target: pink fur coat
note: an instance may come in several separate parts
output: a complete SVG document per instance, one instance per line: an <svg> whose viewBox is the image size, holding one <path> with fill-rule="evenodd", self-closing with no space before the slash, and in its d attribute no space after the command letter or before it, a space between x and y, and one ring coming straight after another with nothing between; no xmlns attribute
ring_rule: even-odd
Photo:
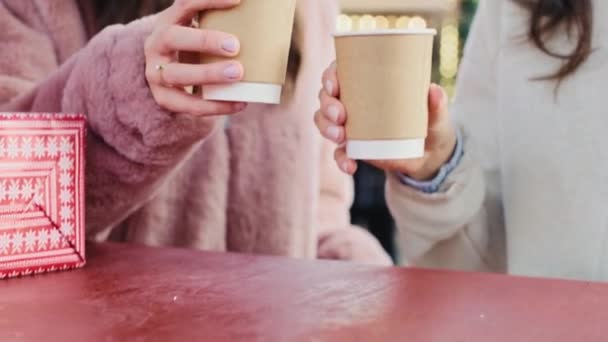
<svg viewBox="0 0 608 342"><path fill-rule="evenodd" d="M153 245L178 246L209 250L280 255L304 258L328 258L380 264L391 262L377 241L364 230L350 225L348 211L352 196L351 181L340 173L333 161L332 146L322 140L313 128L312 117L318 105L317 95L322 72L332 59L333 46L330 38L336 7L332 0L307 0L299 2L298 14L301 18L304 36L302 65L294 95L280 106L252 105L244 112L230 118L229 126L223 118L197 118L184 114L172 114L161 109L152 98L144 77L143 42L152 29L154 16L127 25L110 27L88 41L76 0L0 0L0 111L77 112L87 114L89 125L86 183L87 187L87 237L94 241L117 240Z"/></svg>

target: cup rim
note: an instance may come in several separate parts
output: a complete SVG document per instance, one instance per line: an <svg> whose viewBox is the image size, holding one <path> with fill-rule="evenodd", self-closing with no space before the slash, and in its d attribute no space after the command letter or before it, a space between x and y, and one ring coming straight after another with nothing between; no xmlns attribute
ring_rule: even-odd
<svg viewBox="0 0 608 342"><path fill-rule="evenodd" d="M337 32L333 33L333 37L338 38L342 37L365 36L390 35L437 35L437 30L430 28L410 28L406 29L391 29L369 30L349 32Z"/></svg>

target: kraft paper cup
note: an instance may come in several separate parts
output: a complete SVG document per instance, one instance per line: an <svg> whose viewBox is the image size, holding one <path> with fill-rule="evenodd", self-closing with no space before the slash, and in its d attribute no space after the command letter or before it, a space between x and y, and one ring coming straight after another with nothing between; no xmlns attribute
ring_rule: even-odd
<svg viewBox="0 0 608 342"><path fill-rule="evenodd" d="M207 11L200 14L199 21L200 28L223 31L234 35L239 38L241 46L240 54L235 59L241 62L244 68L244 79L239 83L224 85L204 85L202 89L203 99L211 100L279 104L281 99L282 90L285 83L296 7L296 0L242 0L240 4L231 9ZM234 58L221 58L202 55L201 63L210 63Z"/></svg>
<svg viewBox="0 0 608 342"><path fill-rule="evenodd" d="M335 34L338 74L341 92L341 99L345 106L348 116L346 125L347 153L350 159L371 160L410 159L423 157L428 126L428 95L431 77L433 46L436 31L431 29L405 29L401 30L384 30Z"/></svg>

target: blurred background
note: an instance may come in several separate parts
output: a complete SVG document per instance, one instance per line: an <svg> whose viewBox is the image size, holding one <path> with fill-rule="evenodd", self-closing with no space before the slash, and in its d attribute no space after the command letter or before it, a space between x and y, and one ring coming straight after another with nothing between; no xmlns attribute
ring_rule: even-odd
<svg viewBox="0 0 608 342"><path fill-rule="evenodd" d="M474 15L478 0L341 0L342 14L337 18L336 27L337 31L355 31L361 29L403 28L430 27L437 29L438 33L435 45L433 77L433 81L442 85L451 97L453 96L455 82L464 44ZM395 228L384 199L384 189L385 177L384 173L361 163L355 178L355 201L351 211L353 223L366 227L379 239L386 250L398 261L399 254L394 243Z"/></svg>

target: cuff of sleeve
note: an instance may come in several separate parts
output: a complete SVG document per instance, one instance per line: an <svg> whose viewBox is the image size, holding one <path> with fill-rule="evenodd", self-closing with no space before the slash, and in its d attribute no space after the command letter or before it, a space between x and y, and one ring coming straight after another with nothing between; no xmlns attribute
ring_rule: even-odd
<svg viewBox="0 0 608 342"><path fill-rule="evenodd" d="M435 178L429 181L418 181L398 172L397 176L401 183L424 193L430 194L438 192L448 177L452 172L460 163L464 154L463 139L460 130L457 130L457 143L453 155L449 161L441 167Z"/></svg>
<svg viewBox="0 0 608 342"><path fill-rule="evenodd" d="M422 238L435 242L451 237L458 229L470 222L472 217L479 211L485 198L486 185L483 171L472 157L472 153L466 153L463 157L459 165L449 176L438 192L429 194L419 191L412 187L404 185L396 175L392 174L387 176L386 193L387 203L396 221L401 229L418 235Z"/></svg>
<svg viewBox="0 0 608 342"><path fill-rule="evenodd" d="M79 55L79 61L74 72L76 76L68 88L70 101L82 101L82 105L71 105L80 109L87 114L89 125L94 133L121 155L134 162L149 165L173 165L176 159L196 143L213 132L217 125L216 119L195 117L185 114L170 113L157 104L146 81L145 70L144 42L153 29L155 17L146 17L124 26L120 25L111 26L99 33Z"/></svg>

